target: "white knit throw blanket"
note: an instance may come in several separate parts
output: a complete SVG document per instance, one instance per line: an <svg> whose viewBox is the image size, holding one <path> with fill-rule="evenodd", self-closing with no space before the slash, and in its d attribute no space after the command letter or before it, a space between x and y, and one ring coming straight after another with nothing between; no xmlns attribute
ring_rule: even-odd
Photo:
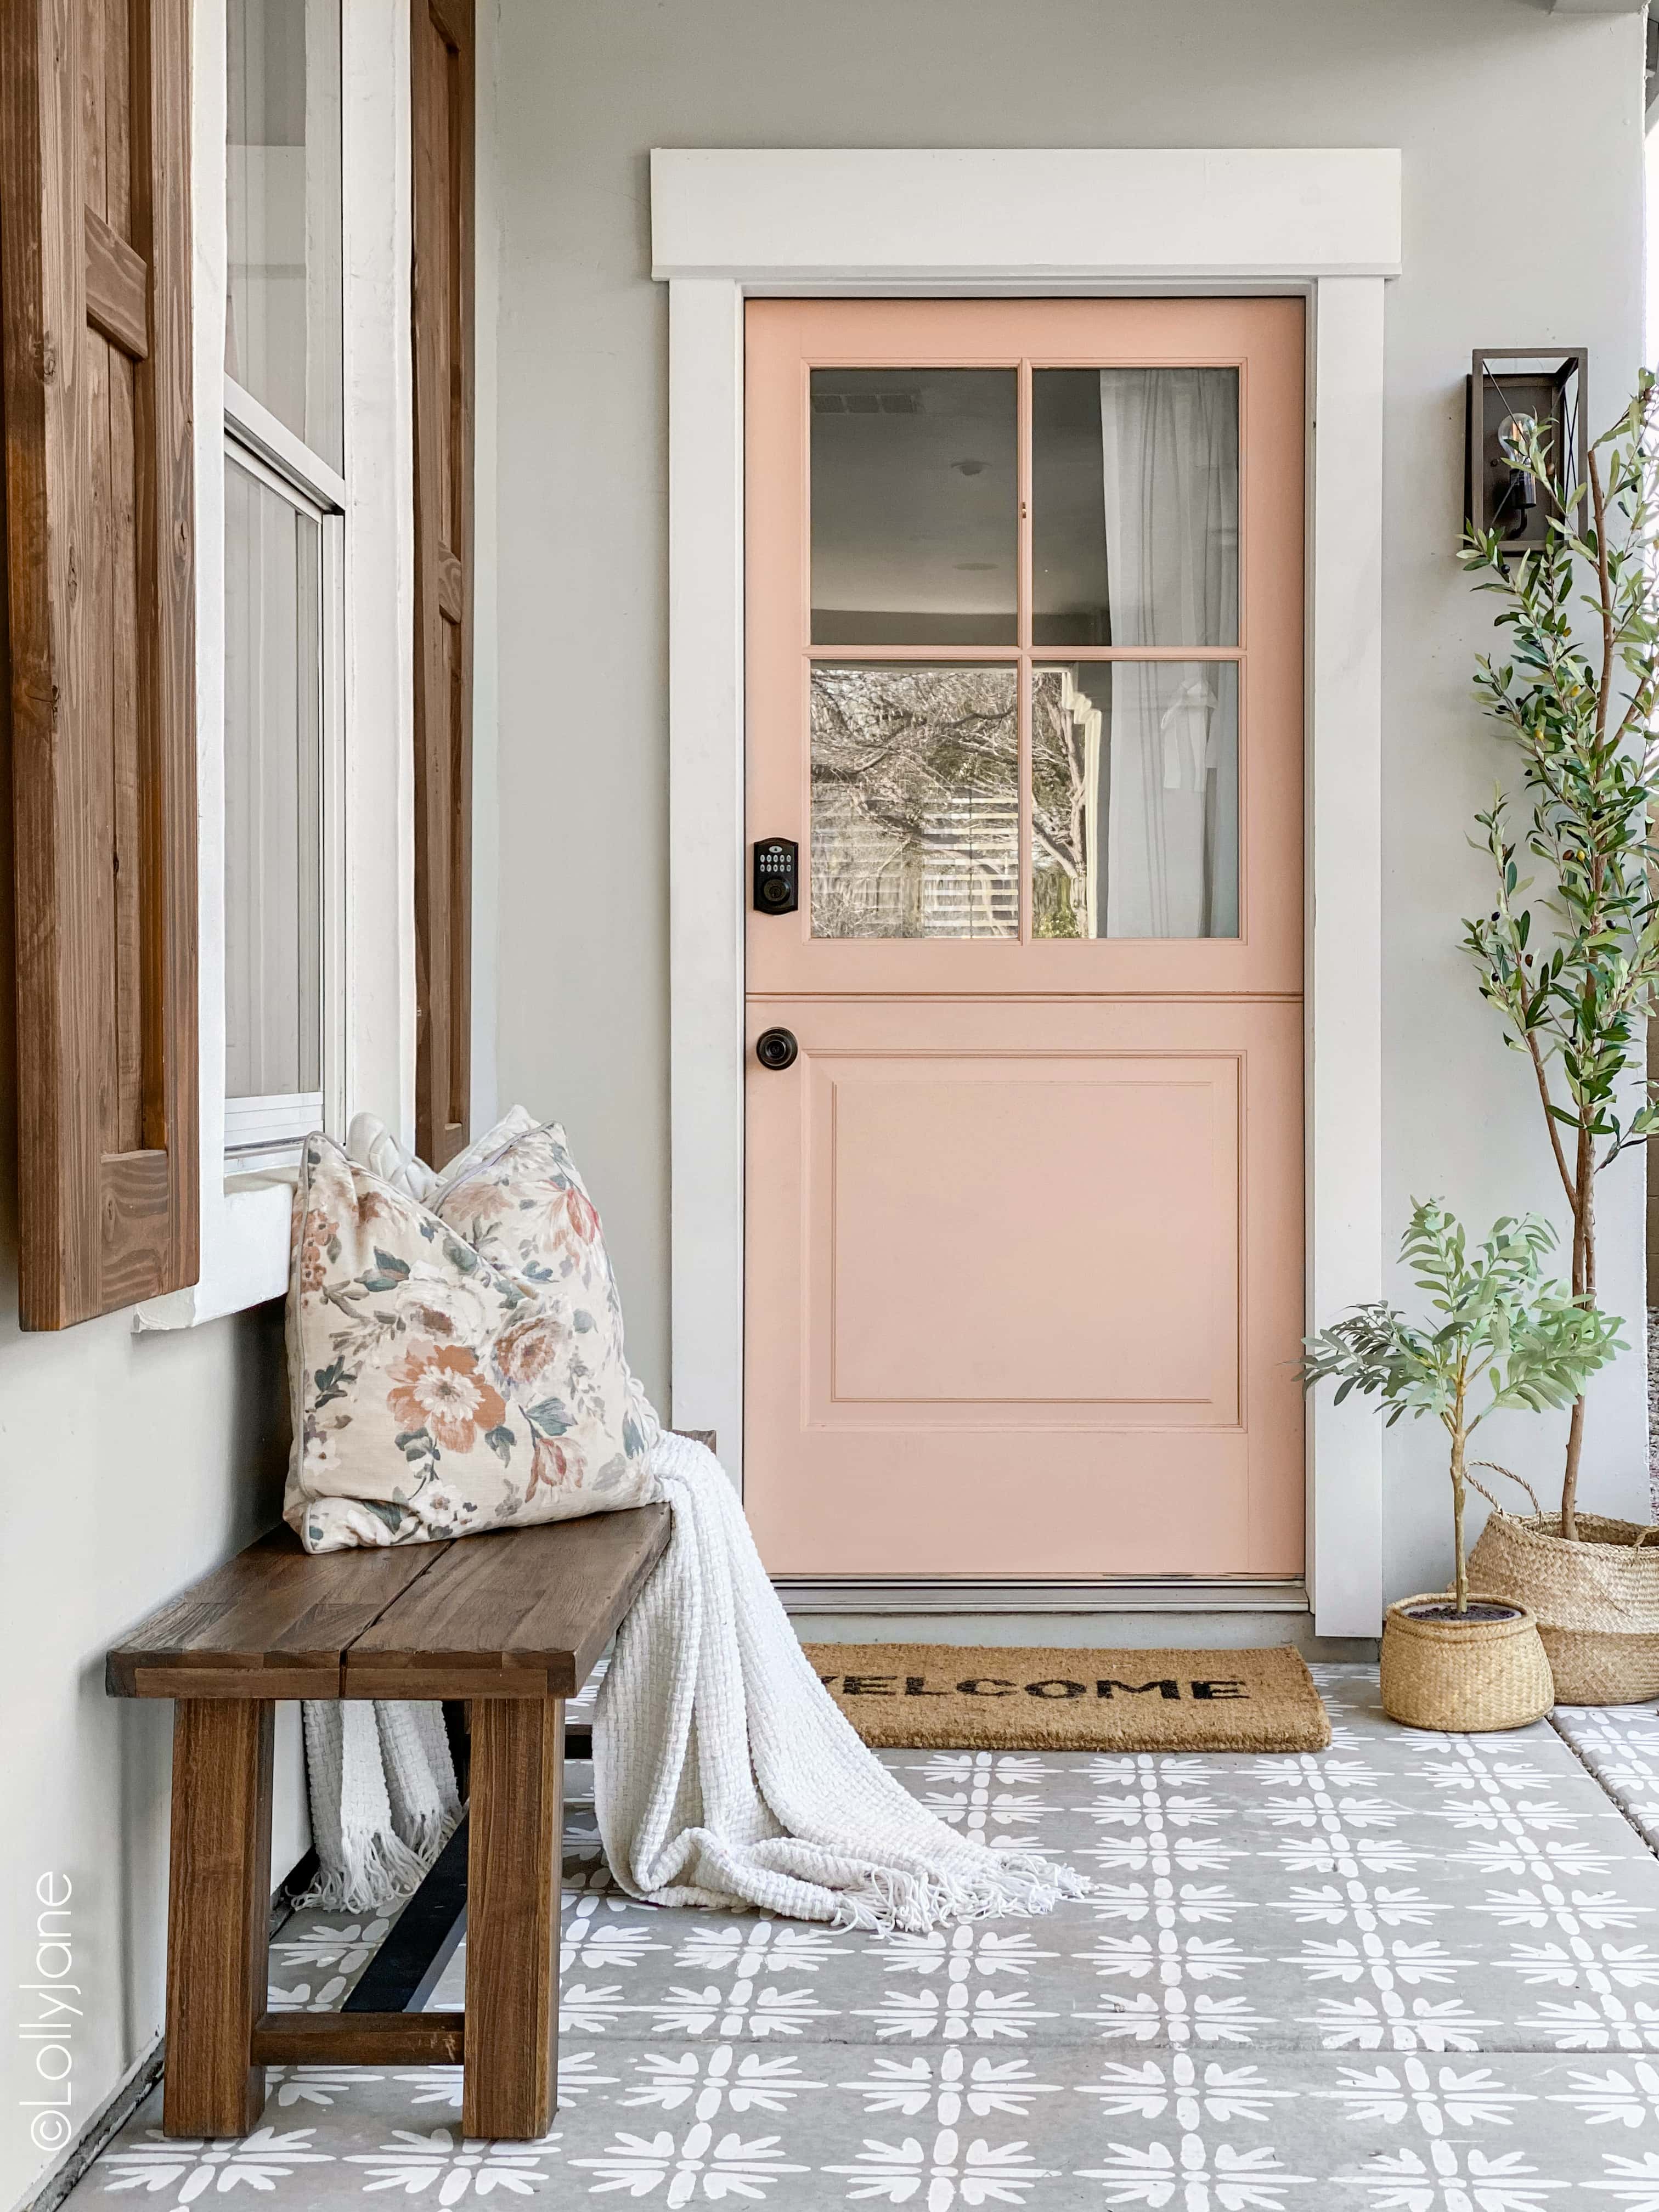
<svg viewBox="0 0 1659 2212"><path fill-rule="evenodd" d="M710 1451L685 1437L664 1434L655 1465L673 1516L670 1543L619 1632L593 1721L595 1799L600 1835L613 1875L626 1892L653 1905L743 1909L877 1931L925 1932L957 1921L1046 1911L1087 1883L1035 1854L993 1852L927 1813L863 1743L809 1665L757 1554L734 1490ZM386 1908L420 1880L458 1816L453 1774L436 1705L307 1705L305 1737L319 1874L306 1901L360 1911Z"/></svg>
<svg viewBox="0 0 1659 2212"><path fill-rule="evenodd" d="M304 1737L317 1875L299 1903L336 1910L373 1911L386 1906L416 1887L460 1816L458 1790L441 1705L423 1702L307 1702L303 1708Z"/></svg>
<svg viewBox="0 0 1659 2212"><path fill-rule="evenodd" d="M596 1810L601 1838L614 1876L629 1893L656 1905L741 1907L847 1927L922 1933L957 1921L1043 1911L1087 1887L1077 1875L1032 1854L995 1854L927 1813L866 1747L811 1669L760 1560L735 1492L711 1452L688 1438L665 1433L654 1465L674 1516L669 1545L620 1631L597 1701L594 1729Z"/></svg>

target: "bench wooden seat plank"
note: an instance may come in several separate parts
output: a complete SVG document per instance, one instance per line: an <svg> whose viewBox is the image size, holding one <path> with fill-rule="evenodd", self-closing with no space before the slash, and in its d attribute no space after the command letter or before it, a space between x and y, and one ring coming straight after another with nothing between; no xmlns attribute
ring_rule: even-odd
<svg viewBox="0 0 1659 2212"><path fill-rule="evenodd" d="M112 1696L335 1699L341 1695L342 1655L402 1592L427 1576L452 1547L445 1543L309 1555L286 1526L261 1538L143 1620L106 1657L106 1688Z"/></svg>
<svg viewBox="0 0 1659 2212"><path fill-rule="evenodd" d="M412 1583L355 1639L344 1656L343 1696L375 1698L568 1698L582 1688L618 1620L627 1613L668 1540L672 1516L666 1504L656 1504L456 1541L430 1573Z"/></svg>

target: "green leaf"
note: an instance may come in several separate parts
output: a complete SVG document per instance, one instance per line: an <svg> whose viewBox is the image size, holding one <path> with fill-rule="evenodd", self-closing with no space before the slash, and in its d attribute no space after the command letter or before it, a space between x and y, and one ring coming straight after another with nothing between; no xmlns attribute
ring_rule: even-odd
<svg viewBox="0 0 1659 2212"><path fill-rule="evenodd" d="M1458 1449L1480 1421L1497 1410L1563 1408L1581 1395L1589 1377L1623 1348L1618 1319L1577 1302L1541 1270L1557 1240L1552 1224L1534 1214L1499 1218L1473 1252L1462 1226L1437 1200L1416 1201L1400 1250L1435 1319L1427 1328L1381 1301L1361 1305L1304 1342L1303 1377L1307 1388L1328 1379L1336 1383L1338 1402L1352 1391L1375 1399L1389 1420L1431 1415L1443 1424ZM1468 1394L1484 1379L1485 1403L1474 1411Z"/></svg>
<svg viewBox="0 0 1659 2212"><path fill-rule="evenodd" d="M526 1408L526 1417L537 1430L545 1435L556 1437L568 1433L574 1425L574 1416L557 1396L550 1396Z"/></svg>
<svg viewBox="0 0 1659 2212"><path fill-rule="evenodd" d="M357 1380L356 1373L349 1369L343 1359L337 1358L313 1372L313 1380L316 1394L314 1402L319 1408L344 1396L349 1385Z"/></svg>

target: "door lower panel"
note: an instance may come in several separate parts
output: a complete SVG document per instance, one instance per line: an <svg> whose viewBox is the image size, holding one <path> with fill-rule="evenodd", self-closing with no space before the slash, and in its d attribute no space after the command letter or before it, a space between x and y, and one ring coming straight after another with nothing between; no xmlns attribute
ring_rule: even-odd
<svg viewBox="0 0 1659 2212"><path fill-rule="evenodd" d="M903 1002L755 1001L750 1032L786 1025L799 1038L799 1059L781 1074L750 1063L748 1138L751 1182L779 1211L750 1249L745 1501L767 1565L775 1573L1292 1576L1301 1571L1301 1411L1294 1362L1299 1332L1301 1014L1297 1002L932 1002L922 1047Z"/></svg>

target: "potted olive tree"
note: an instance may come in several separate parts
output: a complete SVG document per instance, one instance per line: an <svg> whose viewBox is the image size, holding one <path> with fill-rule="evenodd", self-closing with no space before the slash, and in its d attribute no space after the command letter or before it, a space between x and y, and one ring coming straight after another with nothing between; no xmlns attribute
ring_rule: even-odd
<svg viewBox="0 0 1659 2212"><path fill-rule="evenodd" d="M1617 1158L1659 1129L1659 1109L1642 1077L1646 1027L1659 993L1659 912L1651 825L1659 801L1659 390L1646 372L1626 414L1589 449L1586 482L1578 484L1536 425L1517 428L1509 454L1517 471L1532 476L1548 521L1545 544L1519 552L1494 531L1468 538L1463 562L1501 601L1497 623L1508 632L1508 658L1480 661L1476 686L1494 726L1518 752L1527 811L1517 828L1501 794L1478 823L1494 872L1491 908L1465 924L1465 945L1510 1043L1525 1060L1571 1224L1571 1295L1588 1309L1597 1291L1596 1180ZM1579 1510L1586 1427L1583 1390L1571 1401L1558 1512L1492 1516L1473 1556L1478 1577L1536 1610L1563 1703L1616 1703L1659 1695L1659 1549L1641 1549L1652 1530Z"/></svg>
<svg viewBox="0 0 1659 2212"><path fill-rule="evenodd" d="M1567 1407L1581 1394L1589 1376L1622 1347L1616 1319L1596 1311L1541 1274L1542 1258L1555 1244L1554 1231L1539 1216L1500 1218L1473 1255L1461 1224L1436 1200L1416 1202L1401 1250L1431 1315L1419 1324L1384 1302L1363 1305L1304 1343L1304 1383L1334 1380L1338 1401L1352 1391L1376 1397L1390 1425L1405 1415L1437 1418L1448 1437L1455 1579L1451 1592L1419 1594L1389 1607L1382 1644L1382 1698L1389 1716L1411 1726L1480 1732L1520 1726L1540 1717L1553 1702L1551 1671L1532 1611L1511 1595L1471 1589L1464 1544L1465 1496L1474 1480L1468 1447L1474 1431L1496 1411Z"/></svg>

